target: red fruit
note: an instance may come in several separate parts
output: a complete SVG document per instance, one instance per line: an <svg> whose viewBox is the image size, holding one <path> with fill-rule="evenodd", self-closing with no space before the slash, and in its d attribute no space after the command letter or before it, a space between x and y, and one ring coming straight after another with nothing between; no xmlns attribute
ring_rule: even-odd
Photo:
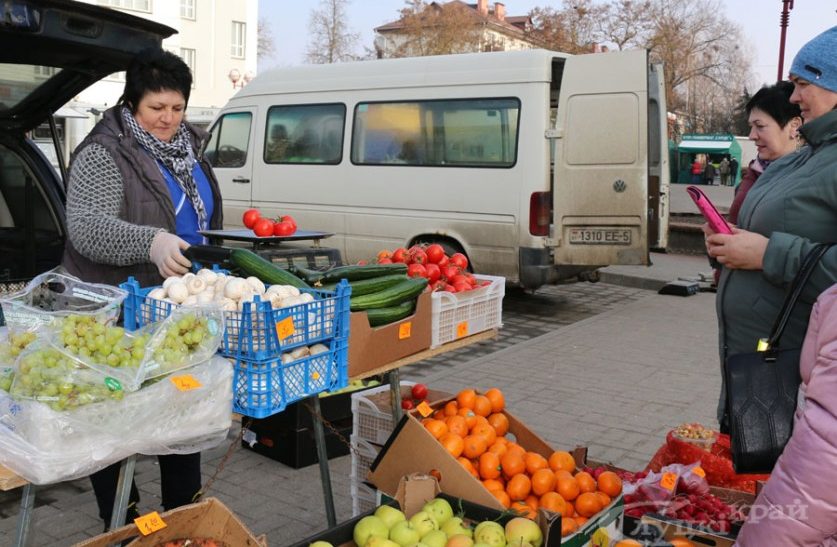
<svg viewBox="0 0 837 547"><path fill-rule="evenodd" d="M402 399L401 404L401 408L405 410L410 410L414 408L414 404L412 400L410 399Z"/></svg>
<svg viewBox="0 0 837 547"><path fill-rule="evenodd" d="M243 214L242 221L245 227L252 229L259 218L261 218L260 211L257 209L249 209Z"/></svg>
<svg viewBox="0 0 837 547"><path fill-rule="evenodd" d="M405 263L407 260L407 250L403 248L398 248L393 251L392 256L392 261L395 263Z"/></svg>
<svg viewBox="0 0 837 547"><path fill-rule="evenodd" d="M423 400L427 397L428 393L428 389L426 385L421 383L413 385L411 389L411 394L414 399Z"/></svg>
<svg viewBox="0 0 837 547"><path fill-rule="evenodd" d="M428 263L424 265L426 270L428 280L432 283L440 279L441 277L441 272L437 264L433 263Z"/></svg>
<svg viewBox="0 0 837 547"><path fill-rule="evenodd" d="M435 243L430 245L429 245L425 251L429 263L438 264L442 258L446 256L444 249L440 244Z"/></svg>
<svg viewBox="0 0 837 547"><path fill-rule="evenodd" d="M274 224L271 220L264 218L259 218L253 226L253 231L256 236L263 237L270 236L274 235Z"/></svg>
<svg viewBox="0 0 837 547"><path fill-rule="evenodd" d="M273 235L278 236L285 236L292 235L295 231L295 226L288 222L284 220L273 224Z"/></svg>
<svg viewBox="0 0 837 547"><path fill-rule="evenodd" d="M378 259L377 263L380 264L392 264L393 262L391 258L387 257L386 258L382 258Z"/></svg>
<svg viewBox="0 0 837 547"><path fill-rule="evenodd" d="M442 277L449 281L449 282L460 273L459 267L451 266L447 266L441 269Z"/></svg>
<svg viewBox="0 0 837 547"><path fill-rule="evenodd" d="M450 262L463 270L467 269L469 263L467 258L464 254L460 253L456 253L450 257Z"/></svg>
<svg viewBox="0 0 837 547"><path fill-rule="evenodd" d="M446 288L447 284L445 281L439 280L430 285L431 291L431 292L444 291Z"/></svg>
<svg viewBox="0 0 837 547"><path fill-rule="evenodd" d="M428 261L426 252L420 248L413 247L409 252L410 262L418 264L426 264Z"/></svg>
<svg viewBox="0 0 837 547"><path fill-rule="evenodd" d="M279 216L279 221L282 222L288 222L293 228L294 233L297 229L297 224L295 220L292 216L288 215L284 215L280 217Z"/></svg>
<svg viewBox="0 0 837 547"><path fill-rule="evenodd" d="M441 268L447 267L449 264L449 258L447 255L443 255L441 259L437 262L438 266Z"/></svg>
<svg viewBox="0 0 837 547"><path fill-rule="evenodd" d="M410 277L427 277L427 271L424 265L420 263L410 263L407 270L407 275Z"/></svg>
<svg viewBox="0 0 837 547"><path fill-rule="evenodd" d="M471 290L472 290L472 286L466 282L458 282L453 284L454 289L455 288L456 292L465 292Z"/></svg>
<svg viewBox="0 0 837 547"><path fill-rule="evenodd" d="M595 469L591 473L594 479L598 480L599 476L608 469L605 468L600 466Z"/></svg>

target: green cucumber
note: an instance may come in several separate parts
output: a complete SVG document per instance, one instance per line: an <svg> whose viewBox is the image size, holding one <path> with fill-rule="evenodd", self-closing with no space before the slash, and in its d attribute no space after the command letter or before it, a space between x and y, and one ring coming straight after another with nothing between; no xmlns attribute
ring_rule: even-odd
<svg viewBox="0 0 837 547"><path fill-rule="evenodd" d="M311 288L305 281L249 250L241 248L234 248L230 254L230 261L237 267L247 276L254 276L258 278L263 282L267 284L290 285L299 288Z"/></svg>
<svg viewBox="0 0 837 547"><path fill-rule="evenodd" d="M395 285L378 292L350 298L350 311L366 310L374 308L384 308L394 306L416 297L425 289L428 284L428 280L421 277L409 278Z"/></svg>
<svg viewBox="0 0 837 547"><path fill-rule="evenodd" d="M351 295L355 297L380 291L407 279L407 276L402 274L396 274L394 275L388 275L355 281L349 283L352 289ZM327 283L322 285L321 289L329 291L335 290L338 283Z"/></svg>
<svg viewBox="0 0 837 547"><path fill-rule="evenodd" d="M366 310L367 315L370 326L373 327L384 325L403 319L414 313L416 302L413 298L400 304L393 306L381 308L375 308Z"/></svg>
<svg viewBox="0 0 837 547"><path fill-rule="evenodd" d="M407 270L406 264L400 263L393 264L380 264L358 265L339 266L323 271L313 270L301 267L295 266L291 269L292 273L298 276L310 284L314 284L318 283L322 285L339 282L342 278L348 281L354 281L396 274L406 274Z"/></svg>

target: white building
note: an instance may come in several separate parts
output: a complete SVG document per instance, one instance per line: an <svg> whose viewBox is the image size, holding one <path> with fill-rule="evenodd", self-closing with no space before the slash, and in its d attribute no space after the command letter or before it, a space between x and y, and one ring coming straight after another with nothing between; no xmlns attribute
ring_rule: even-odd
<svg viewBox="0 0 837 547"><path fill-rule="evenodd" d="M187 120L200 125L206 125L235 92L255 76L257 65L258 0L80 0L88 3L109 7L172 27L179 32L163 41L164 48L182 57L192 70L194 81L187 111ZM97 83L78 95L65 112L91 113L87 118L67 117L65 128L65 159L98 120L98 113L114 105L120 97L124 84L124 73L117 73Z"/></svg>

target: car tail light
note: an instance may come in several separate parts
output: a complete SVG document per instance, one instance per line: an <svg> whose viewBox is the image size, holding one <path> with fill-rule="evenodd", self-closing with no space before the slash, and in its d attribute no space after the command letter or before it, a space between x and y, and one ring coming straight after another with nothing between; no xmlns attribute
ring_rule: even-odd
<svg viewBox="0 0 837 547"><path fill-rule="evenodd" d="M530 199L529 230L531 235L540 236L548 236L552 215L552 197L551 192L533 192Z"/></svg>

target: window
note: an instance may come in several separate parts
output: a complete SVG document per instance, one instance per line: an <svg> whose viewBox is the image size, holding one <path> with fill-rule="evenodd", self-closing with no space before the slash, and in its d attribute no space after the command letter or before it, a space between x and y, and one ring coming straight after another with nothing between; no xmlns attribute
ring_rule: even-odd
<svg viewBox="0 0 837 547"><path fill-rule="evenodd" d="M344 104L321 104L315 105L275 106L268 109L266 139L264 150L264 162L271 163L298 164L296 163L339 164L342 159L343 139L346 108Z"/></svg>
<svg viewBox="0 0 837 547"><path fill-rule="evenodd" d="M151 0L99 0L99 5L130 10L146 12L151 13Z"/></svg>
<svg viewBox="0 0 837 547"><path fill-rule="evenodd" d="M54 67L38 65L34 65L34 74L36 78L47 78L54 75L56 72L56 68Z"/></svg>
<svg viewBox="0 0 837 547"><path fill-rule="evenodd" d="M212 166L219 168L228 168L241 167L246 163L249 141L252 115L248 112L228 113L217 121L211 131L211 135L205 151L205 155Z"/></svg>
<svg viewBox="0 0 837 547"><path fill-rule="evenodd" d="M356 106L351 155L352 163L374 165L397 164L420 166L487 167L511 167L515 164L520 104L518 99L504 98L398 102L388 103L361 103Z"/></svg>
<svg viewBox="0 0 837 547"><path fill-rule="evenodd" d="M232 24L232 30L231 53L232 57L237 58L244 58L245 54L246 23L233 21Z"/></svg>
<svg viewBox="0 0 837 547"><path fill-rule="evenodd" d="M189 68L192 74L192 88L195 88L196 74L195 62L196 56L196 50L188 48L180 48L180 56Z"/></svg>
<svg viewBox="0 0 837 547"><path fill-rule="evenodd" d="M195 0L180 0L180 14L181 18L187 19L194 20L196 19L195 12Z"/></svg>

